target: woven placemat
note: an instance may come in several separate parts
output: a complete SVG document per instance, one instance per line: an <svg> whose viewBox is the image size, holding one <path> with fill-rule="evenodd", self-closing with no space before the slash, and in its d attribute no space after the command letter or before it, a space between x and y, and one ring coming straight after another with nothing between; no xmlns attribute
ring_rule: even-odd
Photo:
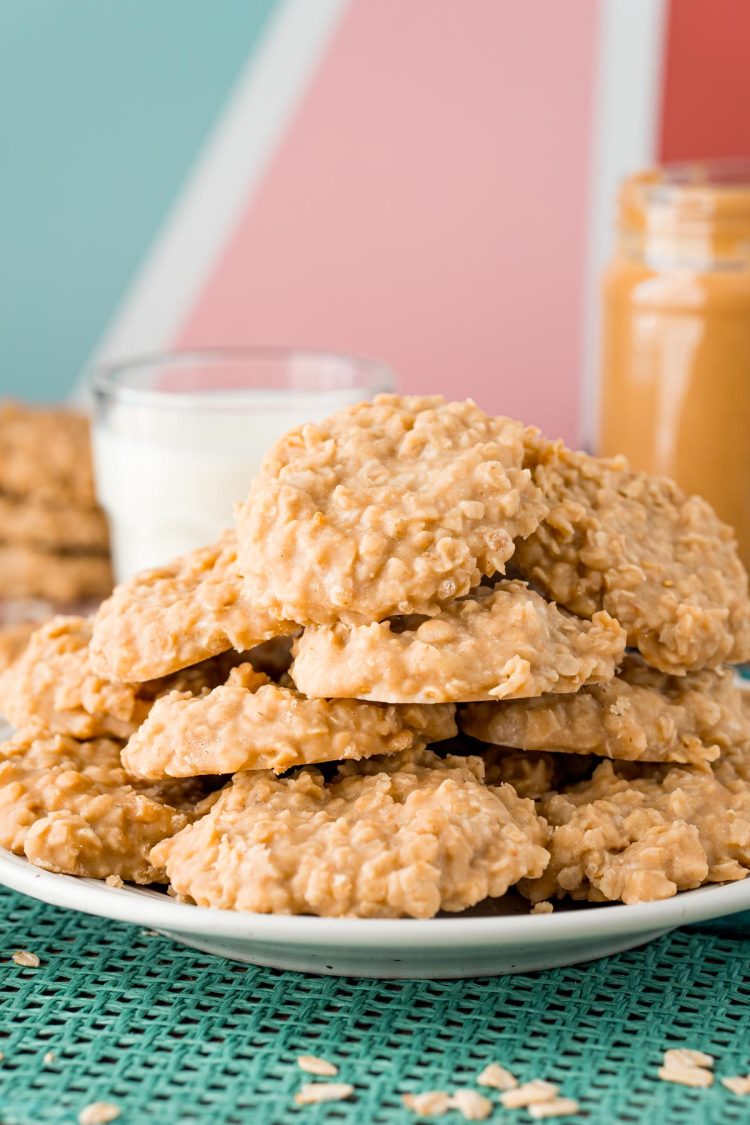
<svg viewBox="0 0 750 1125"><path fill-rule="evenodd" d="M244 966L200 954L138 928L60 910L1 889L0 1123L7 1125L73 1124L84 1105L101 1099L121 1107L120 1124L278 1125L326 1122L389 1123L418 1121L401 1105L401 1093L468 1085L488 1061L499 1060L523 1080L539 1076L561 1084L563 1093L579 1099L587 1125L749 1122L750 1100L730 1095L718 1082L710 1090L692 1090L660 1082L655 1076L665 1047L685 1044L717 1055L717 1074L746 1074L750 1068L750 947L729 920L722 931L680 930L636 951L586 965L523 976L451 982L395 982L324 978ZM351 1102L297 1108L292 1099L305 1077L294 1063L300 1053L315 1053L340 1064L340 1080L353 1083L357 1092ZM11 957L18 948L33 951L42 959L38 969L17 967ZM498 1107L489 1120L528 1122L526 1110L510 1112ZM444 1122L464 1121L454 1112Z"/></svg>

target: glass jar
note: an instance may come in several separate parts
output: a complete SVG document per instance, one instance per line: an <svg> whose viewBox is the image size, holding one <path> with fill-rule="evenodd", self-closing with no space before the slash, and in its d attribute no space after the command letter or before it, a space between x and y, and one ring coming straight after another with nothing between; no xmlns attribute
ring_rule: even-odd
<svg viewBox="0 0 750 1125"><path fill-rule="evenodd" d="M686 492L702 494L736 530L744 563L750 568L750 161L668 166L634 176L621 189L616 251L604 278L602 380L600 404L599 451L605 455L624 453L635 468L674 477Z"/></svg>

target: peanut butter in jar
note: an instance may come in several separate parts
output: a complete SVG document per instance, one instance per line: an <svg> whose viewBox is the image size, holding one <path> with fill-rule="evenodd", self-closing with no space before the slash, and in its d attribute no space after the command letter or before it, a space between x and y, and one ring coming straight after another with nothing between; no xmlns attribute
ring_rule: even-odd
<svg viewBox="0 0 750 1125"><path fill-rule="evenodd" d="M750 569L750 161L668 166L631 177L621 190L616 251L604 279L603 354L599 444L601 454L625 453L634 468L674 477L686 492L701 494L713 504L722 518L736 529L744 564Z"/></svg>

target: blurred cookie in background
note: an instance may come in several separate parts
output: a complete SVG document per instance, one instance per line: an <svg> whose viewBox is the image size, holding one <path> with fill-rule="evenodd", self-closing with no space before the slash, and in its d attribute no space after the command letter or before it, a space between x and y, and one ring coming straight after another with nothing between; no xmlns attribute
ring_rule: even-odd
<svg viewBox="0 0 750 1125"><path fill-rule="evenodd" d="M61 611L82 613L91 612L113 587L106 516L96 501L93 475L89 419L83 414L60 407L34 407L14 401L0 402L0 668L8 665L22 651L34 625Z"/></svg>

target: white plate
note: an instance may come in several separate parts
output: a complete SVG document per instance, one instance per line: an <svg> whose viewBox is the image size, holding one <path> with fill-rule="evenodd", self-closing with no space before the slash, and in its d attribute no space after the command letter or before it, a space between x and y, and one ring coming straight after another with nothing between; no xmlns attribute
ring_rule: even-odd
<svg viewBox="0 0 750 1125"><path fill-rule="evenodd" d="M239 961L313 973L374 978L456 978L525 972L590 960L638 946L682 924L706 920L750 908L750 880L684 892L669 900L635 905L585 906L542 915L529 915L527 903L508 897L493 915L484 907L472 914L426 920L371 920L247 914L201 908L175 902L164 893L143 888L111 888L102 882L46 872L0 848L0 883L44 902L153 929L197 949Z"/></svg>

